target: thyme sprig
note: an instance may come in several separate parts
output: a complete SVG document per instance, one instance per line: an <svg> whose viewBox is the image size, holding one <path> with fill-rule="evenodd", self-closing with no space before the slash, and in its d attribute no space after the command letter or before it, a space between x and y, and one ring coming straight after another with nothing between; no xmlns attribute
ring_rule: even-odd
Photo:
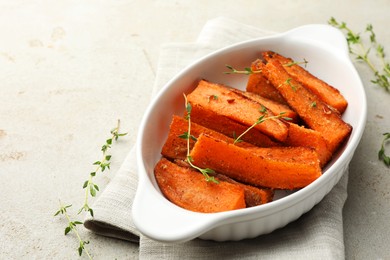
<svg viewBox="0 0 390 260"><path fill-rule="evenodd" d="M385 60L386 56L384 46L378 43L376 37L372 24L367 24L366 26L365 33L368 34L369 40L371 46L367 48L364 44L361 33L357 33L353 32L351 28L349 28L345 22L339 22L333 17L327 22L334 27L339 29L346 34L346 39L348 44L349 52L354 56L356 60L364 62L370 69L374 75L374 79L370 81L382 88L387 92L390 93L390 65L389 61ZM380 149L378 153L379 160L383 161L385 165L390 166L390 157L386 155L385 150L385 144L390 138L390 133L384 133L383 135L384 137L382 141ZM375 66L371 59L372 55L370 53L372 49L374 49L377 57L380 59L381 68L379 69Z"/></svg>
<svg viewBox="0 0 390 260"><path fill-rule="evenodd" d="M104 145L101 147L102 155L102 159L93 163L96 167L94 171L89 174L89 178L85 181L83 185L83 189L85 189L85 193L84 204L79 210L79 215L83 211L89 212L92 217L94 217L94 213L92 208L88 204L89 199L89 195L95 197L98 190L99 192L99 186L93 182L93 179L99 171L103 172L107 169L110 169L110 163L111 157L108 153L109 148L111 148L113 140L117 141L119 137L127 135L127 133L119 133L120 123L118 119L117 126L110 131L111 135L106 141Z"/></svg>
<svg viewBox="0 0 390 260"><path fill-rule="evenodd" d="M191 156L190 155L190 140L192 140L196 141L198 139L192 135L191 134L191 115L192 107L190 103L189 103L185 94L183 94L185 101L186 116L185 117L188 123L188 131L178 137L188 140L187 141L187 151L186 160L189 165L193 168L197 170L202 173L205 178L207 182L219 183L220 182L213 177L215 176L210 176L210 174L215 174L215 171L209 168L201 168L193 164L193 160Z"/></svg>
<svg viewBox="0 0 390 260"><path fill-rule="evenodd" d="M252 74L261 73L262 70L252 70L252 68L248 67L244 68L244 70L238 70L233 67L229 65L224 65L231 71L224 72L224 74L243 74L248 75Z"/></svg>
<svg viewBox="0 0 390 260"><path fill-rule="evenodd" d="M307 66L308 62L304 57L303 61L291 61L293 62L283 64L283 66L288 67L290 67L294 65L298 65L303 64L305 68Z"/></svg>
<svg viewBox="0 0 390 260"><path fill-rule="evenodd" d="M292 84L291 82L292 78L288 78L285 82L285 84L289 85L294 92L296 92L297 88L297 86Z"/></svg>
<svg viewBox="0 0 390 260"><path fill-rule="evenodd" d="M378 85L388 92L390 92L390 63L385 60L386 54L385 56L384 46L378 43L373 28L372 24L367 24L365 31L368 35L371 46L367 48L364 44L361 33L355 33L349 28L345 22L339 22L332 16L328 22L328 23L346 33L346 39L349 47L349 51L358 61L362 61L368 65L368 66L374 74L374 78L371 82ZM374 64L371 59L370 53L372 49L375 49L376 55L380 60L382 68L378 69Z"/></svg>
<svg viewBox="0 0 390 260"><path fill-rule="evenodd" d="M119 133L120 123L119 119L116 127L110 131L111 137L107 139L101 150L103 153L102 160L96 162L92 164L97 166L95 170L89 174L89 179L85 181L83 185L83 189L85 189L85 195L84 204L77 213L79 214L83 211L88 211L93 218L93 212L92 208L88 204L89 195L95 198L96 193L99 189L98 185L93 182L93 177L95 177L98 171L104 172L106 169L110 169L110 163L111 155L107 154L109 148L111 147L113 140L117 141L119 137L127 135L127 133ZM90 243L89 241L83 240L79 234L77 230L77 226L83 223L77 220L72 220L69 215L67 211L72 205L68 205L64 206L60 200L60 209L53 215L56 216L60 214L64 215L67 220L68 225L65 229L65 235L73 231L78 239L79 245L78 252L81 257L83 251L85 251L90 260L92 258L85 245Z"/></svg>
<svg viewBox="0 0 390 260"><path fill-rule="evenodd" d="M388 132L383 134L384 137L381 143L381 147L378 153L378 158L383 161L385 165L390 166L390 158L385 152L385 147L386 143L390 140L390 133Z"/></svg>
<svg viewBox="0 0 390 260"><path fill-rule="evenodd" d="M60 214L64 215L67 220L68 224L64 230L64 234L66 235L71 232L73 232L76 236L78 240L79 244L78 250L79 256L81 256L83 251L86 253L89 259L93 259L89 252L85 245L90 243L88 242L90 241L83 240L80 235L77 229L77 225L79 225L83 223L81 222L76 220L72 220L70 216L67 211L67 209L71 207L73 205L68 205L64 206L60 200L59 205L60 203L60 209L53 215L56 216Z"/></svg>
<svg viewBox="0 0 390 260"><path fill-rule="evenodd" d="M249 67L245 67L244 70L239 70L235 68L230 65L226 65L224 66L230 70L223 73L226 74L246 74L244 75L258 74L262 72L262 70L253 70L253 69ZM305 68L308 62L305 58L303 61L294 61L287 63L283 64L283 66L288 67L292 67L290 66L296 65L303 64Z"/></svg>
<svg viewBox="0 0 390 260"><path fill-rule="evenodd" d="M262 105L261 104L261 108L259 110L262 114L257 120L257 121L248 128L234 140L234 144L239 143L237 142L242 142L241 138L246 134L253 128L258 125L266 121L266 120L275 119L279 119L281 118L288 121L292 120L293 119L288 117L282 116L287 112L281 112L277 115L273 116L270 116L266 117L268 113L268 111L266 107Z"/></svg>

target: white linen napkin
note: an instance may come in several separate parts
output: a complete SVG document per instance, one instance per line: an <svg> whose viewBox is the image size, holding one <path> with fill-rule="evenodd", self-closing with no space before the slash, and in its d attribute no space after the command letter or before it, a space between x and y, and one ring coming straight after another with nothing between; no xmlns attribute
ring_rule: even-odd
<svg viewBox="0 0 390 260"><path fill-rule="evenodd" d="M128 155L113 179L93 205L95 218L87 216L84 223L85 227L99 234L140 243L140 259L238 259L344 259L345 255L344 250L342 212L347 195L348 170L343 176L339 182L325 198L310 211L294 222L270 234L236 242L216 242L197 239L185 243L175 244L166 244L152 240L141 235L136 229L132 221L131 212L132 201L137 187L137 170L134 147ZM271 34L270 32L236 22L226 18L217 18L207 22L195 43L185 43L169 44L162 46L153 93L157 92L168 80L187 65L196 59L217 49L238 42Z"/></svg>

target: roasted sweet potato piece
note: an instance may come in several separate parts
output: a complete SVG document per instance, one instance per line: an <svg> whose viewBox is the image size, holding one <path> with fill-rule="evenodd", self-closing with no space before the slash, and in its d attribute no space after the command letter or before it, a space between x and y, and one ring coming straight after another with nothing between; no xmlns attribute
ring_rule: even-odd
<svg viewBox="0 0 390 260"><path fill-rule="evenodd" d="M176 115L174 115L171 122L169 131L168 136L162 150L161 154L166 157L173 159L185 159L187 155L187 140L179 137L188 131L188 121L185 119ZM196 138L202 133L225 142L233 143L235 140L223 134L198 124L191 122L191 135ZM236 144L243 147L249 147L254 146L249 143L245 142L240 142ZM190 148L191 150L195 142L194 140L190 139Z"/></svg>
<svg viewBox="0 0 390 260"><path fill-rule="evenodd" d="M240 182L238 182L227 176L219 173L215 173L214 176L218 181L226 182L238 185L244 189L246 207L251 207L256 206L270 202L273 200L274 192L274 190L269 188L257 187L249 185L244 184ZM188 163L187 161L180 159L175 159L173 162L179 166L181 167L185 167L189 168L191 167Z"/></svg>
<svg viewBox="0 0 390 260"><path fill-rule="evenodd" d="M277 189L294 189L301 188L306 186L321 176L321 170L318 157L314 150L306 147L283 147L261 148L244 148L201 135L195 144L190 154L195 165L204 168L210 168L227 176L241 182L253 185Z"/></svg>
<svg viewBox="0 0 390 260"><path fill-rule="evenodd" d="M310 128L315 130L321 133L327 143L328 149L333 153L345 141L352 131L352 127L350 125L343 121L338 111L324 103L319 97L307 89L289 75L282 64L278 60L270 59L262 70L262 74L275 86L288 103L290 107L296 111L300 117L306 124Z"/></svg>
<svg viewBox="0 0 390 260"><path fill-rule="evenodd" d="M246 91L257 94L268 99L275 101L282 104L288 104L272 84L260 73L255 73L250 75L249 74L248 83L247 81ZM253 62L252 61L251 69L254 71L261 70L261 65L263 62L259 59Z"/></svg>
<svg viewBox="0 0 390 260"><path fill-rule="evenodd" d="M286 105L266 98L258 94L250 92L241 91L237 89L233 89L231 90L238 94L242 95L255 101L267 108L268 110L272 111L273 114L277 115L283 113L283 117L287 117L291 119L290 122L294 122L294 123L298 122L299 117L296 112Z"/></svg>
<svg viewBox="0 0 390 260"><path fill-rule="evenodd" d="M251 207L256 206L267 203L272 201L274 194L274 190L272 189L264 188L260 188L238 182L222 174L217 174L216 177L219 181L223 181L239 185L240 186L244 189L246 207Z"/></svg>
<svg viewBox="0 0 390 260"><path fill-rule="evenodd" d="M290 58L285 57L277 53L271 51L263 52L263 57L268 63L271 59L278 60L282 64L289 75L294 79L300 83L319 97L322 101L331 106L337 110L342 114L346 109L348 104L347 101L340 92L339 90L328 84L322 80L316 77L299 65L297 64ZM291 64L287 67L286 64Z"/></svg>
<svg viewBox="0 0 390 260"><path fill-rule="evenodd" d="M197 212L208 213L220 212L244 208L246 207L245 200L244 189L237 185L225 182L221 182L217 184L212 182L207 182L202 174L189 168L179 166L162 157L162 159L156 164L154 172L156 180L163 195L173 203L185 209Z"/></svg>
<svg viewBox="0 0 390 260"><path fill-rule="evenodd" d="M320 162L320 167L324 167L329 160L331 159L332 155L328 148L325 140L319 132L314 130L303 127L293 123L289 123L289 134L284 144L291 146L300 146L313 148L317 152Z"/></svg>
<svg viewBox="0 0 390 260"><path fill-rule="evenodd" d="M264 114L261 110L261 105L257 102L236 93L230 89L218 84L211 83L205 80L201 80L195 90L187 96L188 101L193 107L197 106L211 111L223 118L228 118L248 127L254 124L260 116ZM255 129L279 141L284 141L287 137L288 133L288 129L285 123L278 119L271 119L263 122L263 123L256 125ZM267 116L272 116L271 112L267 110ZM194 111L193 109L192 116Z"/></svg>
<svg viewBox="0 0 390 260"><path fill-rule="evenodd" d="M202 106L196 105L192 106L191 118L192 122L196 122L196 123L221 133L234 139L241 135L245 131L248 129L248 125L243 125L227 117L221 115ZM257 146L264 147L281 146L281 144L273 140L268 136L264 134L258 130L253 128L242 137L241 140L253 144Z"/></svg>

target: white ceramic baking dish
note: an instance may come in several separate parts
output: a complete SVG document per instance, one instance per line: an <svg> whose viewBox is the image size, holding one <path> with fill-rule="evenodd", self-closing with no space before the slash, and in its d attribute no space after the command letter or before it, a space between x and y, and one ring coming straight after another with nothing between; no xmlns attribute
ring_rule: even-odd
<svg viewBox="0 0 390 260"><path fill-rule="evenodd" d="M137 158L139 182L132 210L134 223L141 233L155 240L167 242L183 242L196 238L209 239L219 241L247 239L271 232L295 220L323 199L323 198L339 180L347 167L361 138L365 126L367 109L364 89L361 81L349 57L348 48L344 35L338 30L326 25L307 25L276 35L247 41L224 48L202 58L183 70L166 84L148 107L139 130L139 137L137 141ZM342 118L354 127L348 141L325 168L322 176L305 188L266 204L255 207L227 212L207 214L188 211L169 202L160 192L153 173L154 166L161 157L160 152L167 135L171 119L173 114L183 115L184 107L183 93L188 93L194 88L197 81L202 78L245 90L247 75L225 75L226 64L239 68L248 67L252 61L259 57L260 51L272 50L297 60L309 60L306 68L313 74L339 89L349 102L348 107Z"/></svg>

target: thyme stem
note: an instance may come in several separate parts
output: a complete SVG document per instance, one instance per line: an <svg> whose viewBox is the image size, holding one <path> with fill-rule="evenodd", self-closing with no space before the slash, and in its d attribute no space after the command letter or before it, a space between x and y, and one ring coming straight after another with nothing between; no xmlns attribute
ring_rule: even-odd
<svg viewBox="0 0 390 260"><path fill-rule="evenodd" d="M287 117L283 117L283 114L285 114L285 112L282 112L278 115L269 117L265 117L265 113L261 116L259 118L256 122L249 127L240 135L234 140L234 144L241 142L241 138L257 125L262 123L267 120L274 119L278 119L282 118L286 120L291 120L291 118ZM261 112L266 113L266 109L263 105L261 111Z"/></svg>
<svg viewBox="0 0 390 260"><path fill-rule="evenodd" d="M225 67L229 69L231 71L224 72L224 74L243 74L247 75L256 74L262 73L262 70L253 70L252 68L248 67L244 68L244 70L238 70L235 68L229 65L225 65ZM283 66L288 67L290 67L294 65L304 64L305 68L308 62L305 58L303 61L293 61L289 63L283 64Z"/></svg>
<svg viewBox="0 0 390 260"><path fill-rule="evenodd" d="M192 159L190 155L190 139L197 139L191 135L191 112L192 108L190 103L188 101L187 97L184 93L183 95L185 100L185 108L187 113L186 117L185 117L188 123L188 132L180 136L181 138L185 138L187 142L187 153L186 160L189 165L193 168L201 172L205 178L206 181L209 182L219 183L220 182L213 177L215 176L211 176L208 174L214 174L215 172L214 170L207 168L204 169L197 166L192 163Z"/></svg>
<svg viewBox="0 0 390 260"><path fill-rule="evenodd" d="M55 214L54 216L56 216L60 213L64 215L68 223L68 225L65 229L65 235L72 231L76 236L78 240L79 244L78 252L81 257L83 250L86 253L89 259L93 259L89 252L85 245L89 243L89 241L86 241L82 239L78 231L76 226L83 223L79 221L72 221L71 217L70 216L67 212L67 208L71 207L71 205L66 206L65 207L59 199L60 208Z"/></svg>
<svg viewBox="0 0 390 260"><path fill-rule="evenodd" d="M102 155L102 159L92 164L97 166L94 171L90 173L88 180L85 181L83 187L85 191L84 205L80 208L78 213L81 213L83 211L88 211L92 217L94 217L93 213L93 209L88 205L89 196L95 197L96 193L99 189L98 185L93 182L93 178L98 171L104 172L106 168L110 170L110 163L111 155L108 155L108 149L111 147L113 140L118 140L118 138L127 134L128 133L119 133L120 127L120 120L118 119L116 127L110 131L111 135L109 139L107 139L105 144L101 147Z"/></svg>

